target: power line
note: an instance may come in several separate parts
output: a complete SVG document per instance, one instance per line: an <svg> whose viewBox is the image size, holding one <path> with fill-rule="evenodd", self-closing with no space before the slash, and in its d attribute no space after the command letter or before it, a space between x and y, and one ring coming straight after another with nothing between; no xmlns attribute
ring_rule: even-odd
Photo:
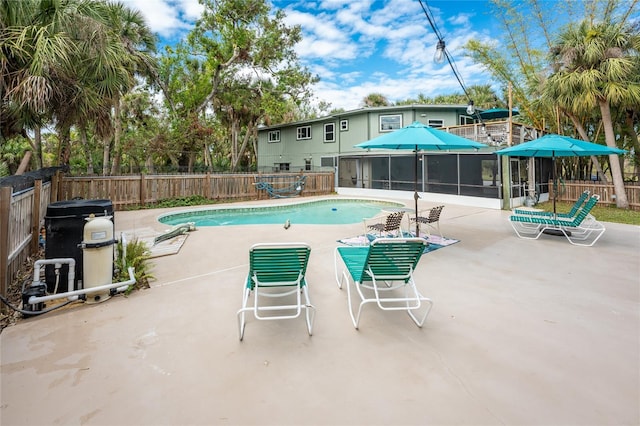
<svg viewBox="0 0 640 426"><path fill-rule="evenodd" d="M446 44L426 0L418 0L432 29L438 40L436 51L436 56L433 58L438 62L442 62L441 58L446 59L452 71L469 102L469 106L473 108L473 113L469 115L475 115L484 128L485 126L484 121L477 110L474 106L474 102L465 86L462 78L453 59L446 48Z"/></svg>

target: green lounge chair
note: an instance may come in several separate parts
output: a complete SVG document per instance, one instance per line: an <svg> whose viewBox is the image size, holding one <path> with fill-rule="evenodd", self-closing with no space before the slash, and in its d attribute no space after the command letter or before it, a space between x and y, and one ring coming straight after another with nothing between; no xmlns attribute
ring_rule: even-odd
<svg viewBox="0 0 640 426"><path fill-rule="evenodd" d="M362 309L365 304L374 303L382 310L405 310L418 327L422 326L433 304L431 300L421 295L416 286L413 275L416 266L427 245L426 239L418 238L378 238L366 247L337 247L335 251L334 262L337 284L340 289L346 279L349 310L354 327L358 329ZM355 314L352 299L351 280L360 299L359 305ZM338 274L339 258L345 265L342 274ZM422 308L426 311L419 319L414 312ZM424 309L423 304L428 305Z"/></svg>
<svg viewBox="0 0 640 426"><path fill-rule="evenodd" d="M240 340L243 340L245 325L245 313L251 311L257 320L272 320L296 318L305 310L308 333L312 334L313 321L315 314L315 308L310 302L307 283L305 275L311 250L306 243L260 243L252 246L250 250L249 272L245 284L243 295L242 308L237 312ZM289 303L280 305L275 304L261 305L262 298L286 298ZM249 301L252 291L255 293L253 306L249 306ZM291 303L290 299L295 295L295 303ZM272 312L272 315L265 315L266 312ZM300 294L305 296L303 301Z"/></svg>
<svg viewBox="0 0 640 426"><path fill-rule="evenodd" d="M578 211L575 217L571 218L558 218L537 216L517 215L512 215L509 219L512 226L518 237L525 239L538 239L546 230L564 235L571 244L582 246L593 246L598 239L602 236L605 231L604 225L596 220L590 213L593 208L599 200L599 195L593 195L589 199Z"/></svg>
<svg viewBox="0 0 640 426"><path fill-rule="evenodd" d="M585 190L574 204L571 209L568 213L558 213L554 214L553 212L540 211L521 209L517 209L513 210L513 214L525 215L538 216L562 218L574 218L577 213L587 200L589 198L590 192L589 190Z"/></svg>

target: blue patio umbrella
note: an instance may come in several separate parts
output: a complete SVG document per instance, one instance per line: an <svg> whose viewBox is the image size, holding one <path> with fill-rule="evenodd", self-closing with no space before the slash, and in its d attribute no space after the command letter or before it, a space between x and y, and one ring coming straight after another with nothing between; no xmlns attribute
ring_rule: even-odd
<svg viewBox="0 0 640 426"><path fill-rule="evenodd" d="M611 148L605 145L593 143L565 136L554 134L548 134L537 139L497 151L496 154L518 157L539 157L552 159L552 179L555 185L556 178L555 169L555 157L561 157L590 156L598 156L615 154L617 155L624 154L626 151L616 148ZM553 204L554 214L556 213L556 191L554 192Z"/></svg>
<svg viewBox="0 0 640 426"><path fill-rule="evenodd" d="M359 148L368 149L411 150L415 152L415 171L414 190L415 212L416 218L418 214L418 152L424 150L443 150L448 151L452 150L477 149L486 147L486 145L434 128L416 121L411 124L402 128L361 143L354 146ZM419 225L416 219L416 237L419 235Z"/></svg>

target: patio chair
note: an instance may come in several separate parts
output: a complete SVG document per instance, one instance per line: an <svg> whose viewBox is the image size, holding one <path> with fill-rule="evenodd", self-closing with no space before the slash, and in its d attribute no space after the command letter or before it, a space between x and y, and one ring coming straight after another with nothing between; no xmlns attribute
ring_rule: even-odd
<svg viewBox="0 0 640 426"><path fill-rule="evenodd" d="M311 249L306 243L260 243L252 246L249 255L249 272L247 277L243 294L242 307L237 313L239 326L239 338L243 340L246 312L252 312L257 320L274 320L296 318L305 310L308 334L312 334L313 321L315 314L315 308L310 302L307 283L305 276ZM262 304L263 298L287 298L287 304ZM252 291L254 291L254 302L250 307L249 302ZM290 300L295 295L295 302ZM304 294L304 302L300 296ZM271 311L272 315L264 314Z"/></svg>
<svg viewBox="0 0 640 426"><path fill-rule="evenodd" d="M600 198L598 195L593 195L589 199L578 211L575 217L571 218L559 218L525 215L512 215L509 219L512 226L518 237L525 239L537 239L544 233L554 233L564 235L571 244L582 246L593 246L598 239L602 236L605 231L604 225L596 220L594 216L589 214Z"/></svg>
<svg viewBox="0 0 640 426"><path fill-rule="evenodd" d="M577 214L579 210L587 200L589 198L590 192L589 190L585 190L574 204L569 212L565 213L558 213L554 214L553 212L541 211L530 210L522 209L514 209L513 212L514 214L527 215L538 216L562 218L573 218Z"/></svg>
<svg viewBox="0 0 640 426"><path fill-rule="evenodd" d="M377 216L373 218L364 220L365 230L365 234L369 233L370 230L376 232L378 237L387 237L391 235L395 235L398 237L403 237L402 222L406 211L399 211L397 212L389 213L382 216Z"/></svg>
<svg viewBox="0 0 640 426"><path fill-rule="evenodd" d="M431 300L421 295L416 286L413 275L414 270L428 243L422 238L378 238L367 247L337 247L334 254L334 262L337 285L341 289L346 280L349 312L354 326L357 330L363 306L370 303L374 303L381 309L387 311L405 310L418 327L422 326L433 304ZM360 301L356 311L354 308L352 298L352 281ZM342 259L345 266L340 275L338 271L338 259ZM424 309L422 316L418 317L415 312L420 309Z"/></svg>
<svg viewBox="0 0 640 426"><path fill-rule="evenodd" d="M430 235L429 229L430 227L437 231L441 238L443 238L439 225L440 217L442 211L445 205L440 205L424 211L418 213L417 217L412 217L410 221L415 222L426 225L426 232Z"/></svg>

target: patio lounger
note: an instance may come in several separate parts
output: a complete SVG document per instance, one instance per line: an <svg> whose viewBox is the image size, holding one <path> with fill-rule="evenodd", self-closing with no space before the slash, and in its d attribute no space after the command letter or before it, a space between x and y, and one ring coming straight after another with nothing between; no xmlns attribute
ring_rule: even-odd
<svg viewBox="0 0 640 426"><path fill-rule="evenodd" d="M365 235L370 231L376 231L379 237L386 237L394 234L401 238L404 235L401 226L406 211L398 211L381 216L377 216L373 218L364 220L365 230Z"/></svg>
<svg viewBox="0 0 640 426"><path fill-rule="evenodd" d="M605 231L604 225L596 220L590 213L593 208L599 199L599 195L593 195L579 210L574 218L558 218L537 216L517 215L512 215L509 219L512 226L518 237L526 239L537 239L548 230L559 232L565 236L571 244L583 246L593 246L598 239L602 236Z"/></svg>
<svg viewBox="0 0 640 426"><path fill-rule="evenodd" d="M559 213L555 214L555 218L573 218L588 199L590 194L590 190L585 190L574 204L571 209L568 213ZM541 216L554 218L554 212L538 211L522 209L514 209L512 213L516 214L524 215Z"/></svg>
<svg viewBox="0 0 640 426"><path fill-rule="evenodd" d="M413 275L414 270L427 244L426 240L419 238L378 238L367 247L337 247L334 256L334 263L337 283L340 290L345 280L347 285L348 305L354 327L358 329L361 312L364 305L370 303L375 303L381 310L405 310L418 327L422 326L432 306L433 302L419 293ZM356 313L352 301L352 281L360 301ZM338 273L338 259L342 259L344 266L342 274ZM414 313L421 308L426 311L420 318ZM423 302L427 305L423 309Z"/></svg>
<svg viewBox="0 0 640 426"><path fill-rule="evenodd" d="M443 238L442 234L439 227L439 222L441 213L445 205L440 205L419 213L418 213L417 217L411 219L412 222L416 222L427 225L426 228L427 234L431 235L428 229L430 227L437 231L441 238Z"/></svg>
<svg viewBox="0 0 640 426"><path fill-rule="evenodd" d="M245 284L243 295L242 308L237 312L240 340L243 340L246 312L252 312L257 320L272 320L296 318L305 310L308 333L312 335L312 326L316 308L310 302L305 274L311 250L308 244L302 243L260 243L252 246L250 250L249 272ZM261 304L262 298L293 298L295 295L295 302L286 304ZM249 301L252 291L255 291L253 304L249 307ZM276 313L271 315L263 315L267 312ZM300 297L304 294L304 302Z"/></svg>

